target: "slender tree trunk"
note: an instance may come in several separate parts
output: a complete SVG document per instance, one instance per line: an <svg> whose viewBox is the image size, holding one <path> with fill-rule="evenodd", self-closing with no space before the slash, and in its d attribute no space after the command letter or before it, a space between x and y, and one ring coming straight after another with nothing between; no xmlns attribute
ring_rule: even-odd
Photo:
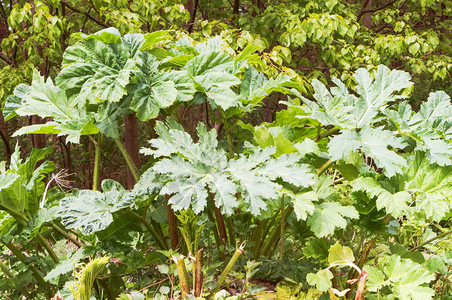
<svg viewBox="0 0 452 300"><path fill-rule="evenodd" d="M44 134L32 134L31 136L33 148L44 148L46 145L46 135ZM42 124L46 122L41 118L37 116L31 116L30 123L33 124Z"/></svg>
<svg viewBox="0 0 452 300"><path fill-rule="evenodd" d="M138 169L140 168L141 164L139 155L138 138L138 122L136 114L129 114L125 116L125 147L127 152L130 156ZM129 167L127 167L127 188L132 189L135 183L134 177Z"/></svg>
<svg viewBox="0 0 452 300"><path fill-rule="evenodd" d="M3 116L0 112L0 133L4 146L6 158L8 164L10 163L10 159L12 154L12 152L9 139L8 126L4 120Z"/></svg>
<svg viewBox="0 0 452 300"><path fill-rule="evenodd" d="M61 147L61 151L63 156L64 166L68 173L71 173L72 168L71 153L71 149L70 144L66 143L65 139L62 137L59 138L59 139Z"/></svg>
<svg viewBox="0 0 452 300"><path fill-rule="evenodd" d="M372 17L373 13L369 12L365 13L364 13L362 18L363 26L368 27L366 28L371 28L372 26ZM371 10L372 8L373 2L372 0L368 0L367 3L363 3L366 4L365 7L362 8L365 10Z"/></svg>
<svg viewBox="0 0 452 300"><path fill-rule="evenodd" d="M171 245L171 249L173 250L177 250L179 242L179 238L177 226L177 217L176 217L173 209L172 209L170 204L167 204L170 198L169 194L164 197L166 198L167 218L168 224L168 228Z"/></svg>

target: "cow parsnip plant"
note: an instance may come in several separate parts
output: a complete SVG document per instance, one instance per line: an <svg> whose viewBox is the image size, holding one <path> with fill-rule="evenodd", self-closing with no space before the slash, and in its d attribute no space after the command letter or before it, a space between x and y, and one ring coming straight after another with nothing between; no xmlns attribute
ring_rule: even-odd
<svg viewBox="0 0 452 300"><path fill-rule="evenodd" d="M450 227L452 188L452 106L446 92L433 92L417 112L413 111L407 99L412 85L408 73L381 66L372 71L362 68L354 73L355 86L350 90L340 79L332 79L333 88L314 80L312 97L300 93L301 87L284 73L269 79L246 62L258 48L248 45L238 54L226 53L221 39L215 38L199 43L169 31L121 36L117 30L111 28L88 36L78 35L79 41L65 51L61 73L53 80L43 78L35 71L31 86L19 85L3 111L6 118L36 115L48 118L48 123L23 127L15 134L40 133L65 135L68 142L78 143L82 135L98 135L98 147L103 136L114 139L121 150L119 116L136 111L139 120L146 122L161 117L152 128L157 135L141 153L151 156L142 174L135 170L136 184L130 191L111 179L104 179L100 190L77 190L39 206L44 189L41 179L54 167L50 162L43 163L33 172L35 165L49 150L34 151L23 164L15 153L9 168L1 171L0 180L3 243L28 270L7 273L14 280L16 274L32 274L37 283L47 285L47 294L56 286L69 294L69 284L57 281L58 274L66 276L84 255L111 257L111 262L104 261L106 276L97 276L94 292L109 299L154 286L150 279L166 273L173 281L176 269L165 264L168 257L176 262L182 297L190 293L186 268L184 243L191 244L187 237L196 237L197 249L205 248L209 258L229 263L224 269L231 270L243 257L265 260L285 259L310 262L287 267L304 269L297 274L309 274L297 279L301 287L293 296L320 295L345 298L430 299L446 296L450 291L451 248ZM277 113L275 122L255 125L244 123L245 118L255 111L269 95L276 92L289 98L284 109ZM30 240L37 239L46 251L36 252L35 257L52 256L43 270L51 270L45 276L22 256L11 230L17 227ZM184 129L177 111L182 104L186 107L202 105L215 120L215 127L208 120L198 123L195 135ZM40 233L55 230L79 249L59 255ZM202 282L202 250L192 262L197 283ZM221 286L207 285L203 288L197 285L194 291L213 298ZM182 210L181 215L197 215L198 224L188 224L187 218L176 218L174 213ZM211 263L206 274L214 274L219 265ZM219 282L223 282L227 274L222 271ZM3 272L9 268L0 260ZM234 249L243 239L248 242ZM148 266L159 262L157 269ZM70 230L78 231L75 239ZM158 294L170 293L163 288Z"/></svg>

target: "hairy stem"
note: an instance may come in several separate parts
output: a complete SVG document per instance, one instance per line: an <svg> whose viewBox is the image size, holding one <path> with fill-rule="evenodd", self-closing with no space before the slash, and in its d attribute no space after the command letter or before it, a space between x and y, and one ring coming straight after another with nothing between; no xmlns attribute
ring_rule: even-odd
<svg viewBox="0 0 452 300"><path fill-rule="evenodd" d="M203 271L202 273L203 259L204 250L202 247L195 255L195 259L194 280L194 293L195 297L201 297L203 284Z"/></svg>
<svg viewBox="0 0 452 300"><path fill-rule="evenodd" d="M68 240L72 242L74 244L79 248L83 247L82 246L82 244L76 239L67 232L61 228L53 222L50 222L49 225L55 229L57 231L64 237Z"/></svg>
<svg viewBox="0 0 452 300"><path fill-rule="evenodd" d="M424 242L410 250L410 251L414 251L436 240L446 236L452 233L452 230L447 230L449 231L446 231Z"/></svg>
<svg viewBox="0 0 452 300"><path fill-rule="evenodd" d="M119 149L123 156L135 180L135 182L138 182L140 177L139 172L133 160L126 150L124 144L118 139L120 138L115 138L114 140Z"/></svg>
<svg viewBox="0 0 452 300"><path fill-rule="evenodd" d="M100 132L98 135L97 143L95 145L95 158L93 174L93 188L91 188L95 191L97 191L99 186L99 176L100 170L101 150L101 145L103 140L103 136Z"/></svg>
<svg viewBox="0 0 452 300"><path fill-rule="evenodd" d="M281 221L283 222L280 222L280 252L279 259L282 260L284 255L284 236L285 226L285 222ZM284 196L282 196L281 199L281 220L285 220L285 210L284 212L285 205L284 200Z"/></svg>
<svg viewBox="0 0 452 300"><path fill-rule="evenodd" d="M317 174L320 175L324 173L330 166L334 164L334 162L330 160L329 160L317 170Z"/></svg>
<svg viewBox="0 0 452 300"><path fill-rule="evenodd" d="M59 263L59 259L51 246L45 238L38 232L36 236L40 244L45 248L49 255L55 263Z"/></svg>
<svg viewBox="0 0 452 300"><path fill-rule="evenodd" d="M227 265L223 271L220 275L217 281L217 285L214 291L210 294L209 299L211 299L219 290L226 277L240 256L244 253L244 249L245 243L243 243L235 250L234 254Z"/></svg>
<svg viewBox="0 0 452 300"><path fill-rule="evenodd" d="M2 269L3 273L8 277L11 279L14 279L15 277L14 275L5 264L1 259L0 262L0 269Z"/></svg>
<svg viewBox="0 0 452 300"><path fill-rule="evenodd" d="M126 213L135 219L143 224L154 239L158 245L162 250L168 250L167 246L160 237L154 229L146 220L144 217L129 209L128 210L127 208Z"/></svg>
<svg viewBox="0 0 452 300"><path fill-rule="evenodd" d="M185 297L189 292L188 275L185 264L185 257L182 255L178 257L174 256L173 255L172 259L176 264L177 270L179 277L181 292L182 299L185 299Z"/></svg>
<svg viewBox="0 0 452 300"><path fill-rule="evenodd" d="M36 280L40 286L44 286L48 284L46 282L44 279L37 269L32 265L31 265L26 262L26 258L24 254L12 244L10 243L4 243L4 244L19 260L23 263L28 266L28 267L32 273L32 275Z"/></svg>

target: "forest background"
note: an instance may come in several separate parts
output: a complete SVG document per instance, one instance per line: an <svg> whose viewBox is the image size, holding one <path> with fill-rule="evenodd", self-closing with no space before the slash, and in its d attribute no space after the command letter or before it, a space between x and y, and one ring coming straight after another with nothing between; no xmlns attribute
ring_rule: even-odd
<svg viewBox="0 0 452 300"><path fill-rule="evenodd" d="M70 175L70 189L98 190L103 179L113 179L129 190L133 189L139 178L156 161L155 152L151 160L139 149L149 146L148 140L155 139L165 131L158 122L170 117L182 125L183 130L196 137L198 122L205 123L207 130L214 129L230 158L244 149L243 141L251 140L263 147L267 142L278 149L294 149L295 139L285 132L279 140L276 134L257 129L262 124L278 124L278 113L287 108L288 93L284 88L292 88L305 97L318 100L315 94L320 92L314 85L334 86L332 78L337 77L346 88L354 89L360 83L355 74L362 67L376 75L379 66L384 65L393 70L406 71L412 83L399 88L414 112L419 112L431 92L442 90L451 96L452 48L452 1L421 0L303 1L232 0L104 1L5 1L0 2L0 99L3 112L0 116L0 131L4 150L0 158L10 165L17 161L17 148L23 158L32 156L32 149L51 148L45 159L54 163L54 168ZM145 34L147 42L142 49L150 52L160 60L168 56L154 45L164 45L185 36L195 45L215 37L220 38L222 51L235 59L241 55L255 70L277 82L254 106L245 107L240 112L226 113L229 106L217 99L218 108L209 101L199 102L159 103L161 110L141 112L143 105L106 116L115 121L102 126L114 126L117 133L110 138L82 133L90 127L79 128L78 139L66 134L56 134L42 125L56 119L49 116L17 110L21 104L10 97L18 96L16 87L22 84L34 85L38 80L55 79L71 59L62 55L81 40L102 29L107 29L103 42L109 45L112 35ZM215 254L226 263L236 250L236 238L230 235L244 220L238 217L222 226L218 220L224 212L215 211L216 229L219 236L214 240L225 245ZM282 235L276 230L269 250L263 245L263 253L254 253L256 258L261 254L267 257L266 267L271 269L278 243L290 234L284 226L291 227L294 232L301 229L285 220L284 205L274 221L268 221L268 229L281 225ZM153 237L161 249L170 248L179 249L170 228L155 224L176 222L183 227L180 219L171 221L169 210L168 219L160 220L143 214L156 228ZM436 227L437 237L450 229L450 214L436 219L433 215L421 220L427 224L411 225L412 237L419 236L415 249L423 245L419 240L429 227ZM19 294L49 295L65 284L54 280L47 290L30 288L30 282L13 283L30 291L12 290L12 283L4 285L4 293L13 299ZM444 298L449 291L451 266L445 258L443 263L447 271L438 276L432 289ZM319 133L314 142L325 141L344 127L325 126L322 132L318 123ZM343 289L335 272L333 282L325 272L317 275L337 290ZM451 154L450 137L446 134L440 150L449 160ZM348 176L336 177L337 172L348 172L343 168L324 170L320 164L318 173L327 172L335 181ZM47 220L34 230L44 233L47 239L54 229ZM14 231L4 215L2 232L5 237ZM187 57L169 63L170 68L182 67L188 61ZM20 237L32 245L37 234L27 234ZM13 238L2 241L4 249L19 242ZM17 263L35 275L28 262L18 259ZM283 279L282 270L270 280L275 284ZM39 272L46 273L55 267L50 264L41 267ZM306 293L306 274L314 270L307 270L300 280ZM311 279L310 284L317 282L317 291L325 291L319 280ZM96 253L93 241L85 237L85 242L93 248L91 253ZM114 290L107 297L114 298L124 291ZM175 276L176 271L167 270L159 275ZM443 167L450 166L438 158L432 160ZM150 282L139 282L134 290L143 288ZM49 130L48 134L26 134L40 130ZM284 291L295 296L301 293L301 287L296 291ZM328 254L323 259L312 254L310 258L326 261ZM134 253L144 253L136 243ZM317 240L328 234L316 232ZM170 96L170 92L162 90L160 95ZM335 297L351 297L351 293L338 296L338 292ZM346 236L335 238L343 243ZM14 279L22 272L11 273ZM154 32L163 32L154 36L146 35ZM184 235L184 230L179 228L179 236ZM373 125L385 121L375 119ZM249 265L247 270L260 269ZM349 221L352 216L341 215ZM83 233L90 236L95 230ZM33 249L38 257L40 249ZM105 255L116 255L113 250ZM26 246L18 252L27 252ZM370 232L367 242L374 236ZM228 121L234 118L233 127ZM347 251L345 246L337 251ZM242 285L242 295L247 290ZM182 252L188 253L189 245ZM289 203L286 209L294 209ZM9 260L4 252L3 260ZM327 245L333 247L332 239ZM257 220L257 229L262 220Z"/></svg>

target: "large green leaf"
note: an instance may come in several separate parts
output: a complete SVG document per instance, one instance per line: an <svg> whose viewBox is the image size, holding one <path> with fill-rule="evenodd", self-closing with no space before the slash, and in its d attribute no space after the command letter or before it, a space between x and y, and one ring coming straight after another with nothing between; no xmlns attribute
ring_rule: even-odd
<svg viewBox="0 0 452 300"><path fill-rule="evenodd" d="M406 97L397 92L412 85L409 74L405 72L395 70L391 71L386 67L380 64L373 80L367 69L360 68L355 72L354 77L357 83L356 89L360 97L357 97L349 92L344 83L336 78L332 81L337 85L329 91L326 86L316 79L312 83L315 92L314 97L317 101L313 102L299 95L306 105L301 107L310 115L310 117L319 121L324 125L333 125L342 129L347 129L362 128L373 124L378 121L377 116L385 105L389 102ZM300 116L302 119L306 116Z"/></svg>
<svg viewBox="0 0 452 300"><path fill-rule="evenodd" d="M353 219L357 219L359 215L355 208L352 206L343 206L338 203L334 202L325 202L317 206L312 216L308 218L307 223L310 228L314 233L317 237L325 237L333 234L336 228L345 228L347 225L346 217Z"/></svg>
<svg viewBox="0 0 452 300"><path fill-rule="evenodd" d="M51 148L43 149L33 149L28 158L23 162L19 157L19 150L16 146L16 150L11 159L10 169L0 175L0 209L4 210L17 219L21 225L25 225L23 216L28 214L32 215L38 210L39 206L40 198L44 190L44 184L42 181L48 173L54 170L54 164L50 162L44 162L36 169L37 163L43 159L48 154L52 152Z"/></svg>
<svg viewBox="0 0 452 300"><path fill-rule="evenodd" d="M155 164L151 169L157 174L164 174L164 187L160 190L161 194L172 194L170 202L175 210L186 209L191 206L196 213L200 212L206 207L208 194L212 192L216 204L225 214L231 214L234 208L241 204L243 208L256 215L267 208L266 200L279 198L278 192L282 187L277 181L281 180L296 185L306 187L314 183L314 176L306 165L298 164L299 154L283 155L275 159L271 156L276 152L272 146L263 149L249 145L248 155L240 155L238 159L228 159L225 151L217 148L218 141L215 130L207 131L206 127L201 122L197 127L199 139L198 143L194 143L192 138L177 125L170 121L167 126L158 121L156 129L161 138L150 140L153 149L143 149L142 153L159 157L166 157ZM239 198L235 198L237 194L241 194Z"/></svg>
<svg viewBox="0 0 452 300"><path fill-rule="evenodd" d="M397 255L393 255L379 260L378 269L367 266L363 269L369 272L369 280L367 284L369 291L376 292L382 288L382 286L388 286L394 296L400 299L411 299L415 300L430 299L434 296L434 290L424 285L435 279L435 275L426 269L421 265L416 263L409 259L402 259Z"/></svg>
<svg viewBox="0 0 452 300"><path fill-rule="evenodd" d="M135 54L126 48L129 44L116 43L106 44L97 39L88 39L67 48L63 57L63 67L64 67L56 79L57 84L66 91L67 95L71 99L75 98L77 102L83 105L86 100L116 102L120 101L127 92L126 88L132 74L136 69L136 61L131 58ZM143 42L142 36L140 41Z"/></svg>
<svg viewBox="0 0 452 300"><path fill-rule="evenodd" d="M386 66L380 65L375 75L374 81L367 70L362 68L356 71L354 77L357 83L357 91L361 96L359 100L354 103L354 113L356 120L356 127L361 128L369 125L376 121L374 119L379 112L379 108L389 102L405 97L394 92L410 87L413 83L410 81L411 77L407 72L395 70L390 71Z"/></svg>
<svg viewBox="0 0 452 300"><path fill-rule="evenodd" d="M16 110L21 107L22 101L23 98L30 93L30 91L31 87L25 84L19 84L14 90L13 95L9 96L6 101L4 105L2 113L3 113L4 120L7 121L11 119L15 116L17 115Z"/></svg>
<svg viewBox="0 0 452 300"><path fill-rule="evenodd" d="M26 88L21 85L15 89L19 89L16 93L23 97L19 106L15 111L18 115L25 116L37 115L43 118L50 117L54 120L43 124L38 124L23 127L16 131L13 136L32 133L55 134L67 136L66 142L71 142L78 143L82 134L95 134L99 130L93 125L93 121L91 117L86 115L84 110L79 109L76 102L67 98L65 92L53 84L52 80L49 77L46 82L43 77L39 75L38 71L34 70L31 87Z"/></svg>
<svg viewBox="0 0 452 300"><path fill-rule="evenodd" d="M393 194L387 190L382 187L375 179L368 177L360 177L353 182L353 189L356 191L360 190L366 192L369 197L377 197L376 204L377 209L385 209L387 213L392 215L393 217L398 218L402 216L408 212L409 206L413 200L411 196L407 191L403 191L397 192Z"/></svg>
<svg viewBox="0 0 452 300"><path fill-rule="evenodd" d="M452 145L447 137L447 131L452 127L452 106L450 102L450 97L443 92L430 93L427 101L422 104L419 112L413 113L408 103L403 103L399 105L398 110L386 110L386 114L397 128L399 132L412 137L417 146L416 150L425 151L430 162L443 166L452 164Z"/></svg>
<svg viewBox="0 0 452 300"><path fill-rule="evenodd" d="M63 198L60 202L58 215L61 217L63 225L69 229L79 229L82 233L88 235L106 229L113 221L113 213L129 206L133 202L133 197L128 197L123 187L119 184L110 180L104 180L102 183L103 192L87 190L82 190L74 193L74 195Z"/></svg>
<svg viewBox="0 0 452 300"><path fill-rule="evenodd" d="M367 156L373 159L377 167L384 168L384 172L390 177L402 172L402 168L407 165L404 158L393 151L389 150L388 147L399 149L403 149L406 145L403 139L395 136L390 132L381 128L372 129L372 128L367 127L360 131L360 132L345 130L341 134L336 136L331 139L328 145L329 152L333 160L346 159L354 152L360 150Z"/></svg>

